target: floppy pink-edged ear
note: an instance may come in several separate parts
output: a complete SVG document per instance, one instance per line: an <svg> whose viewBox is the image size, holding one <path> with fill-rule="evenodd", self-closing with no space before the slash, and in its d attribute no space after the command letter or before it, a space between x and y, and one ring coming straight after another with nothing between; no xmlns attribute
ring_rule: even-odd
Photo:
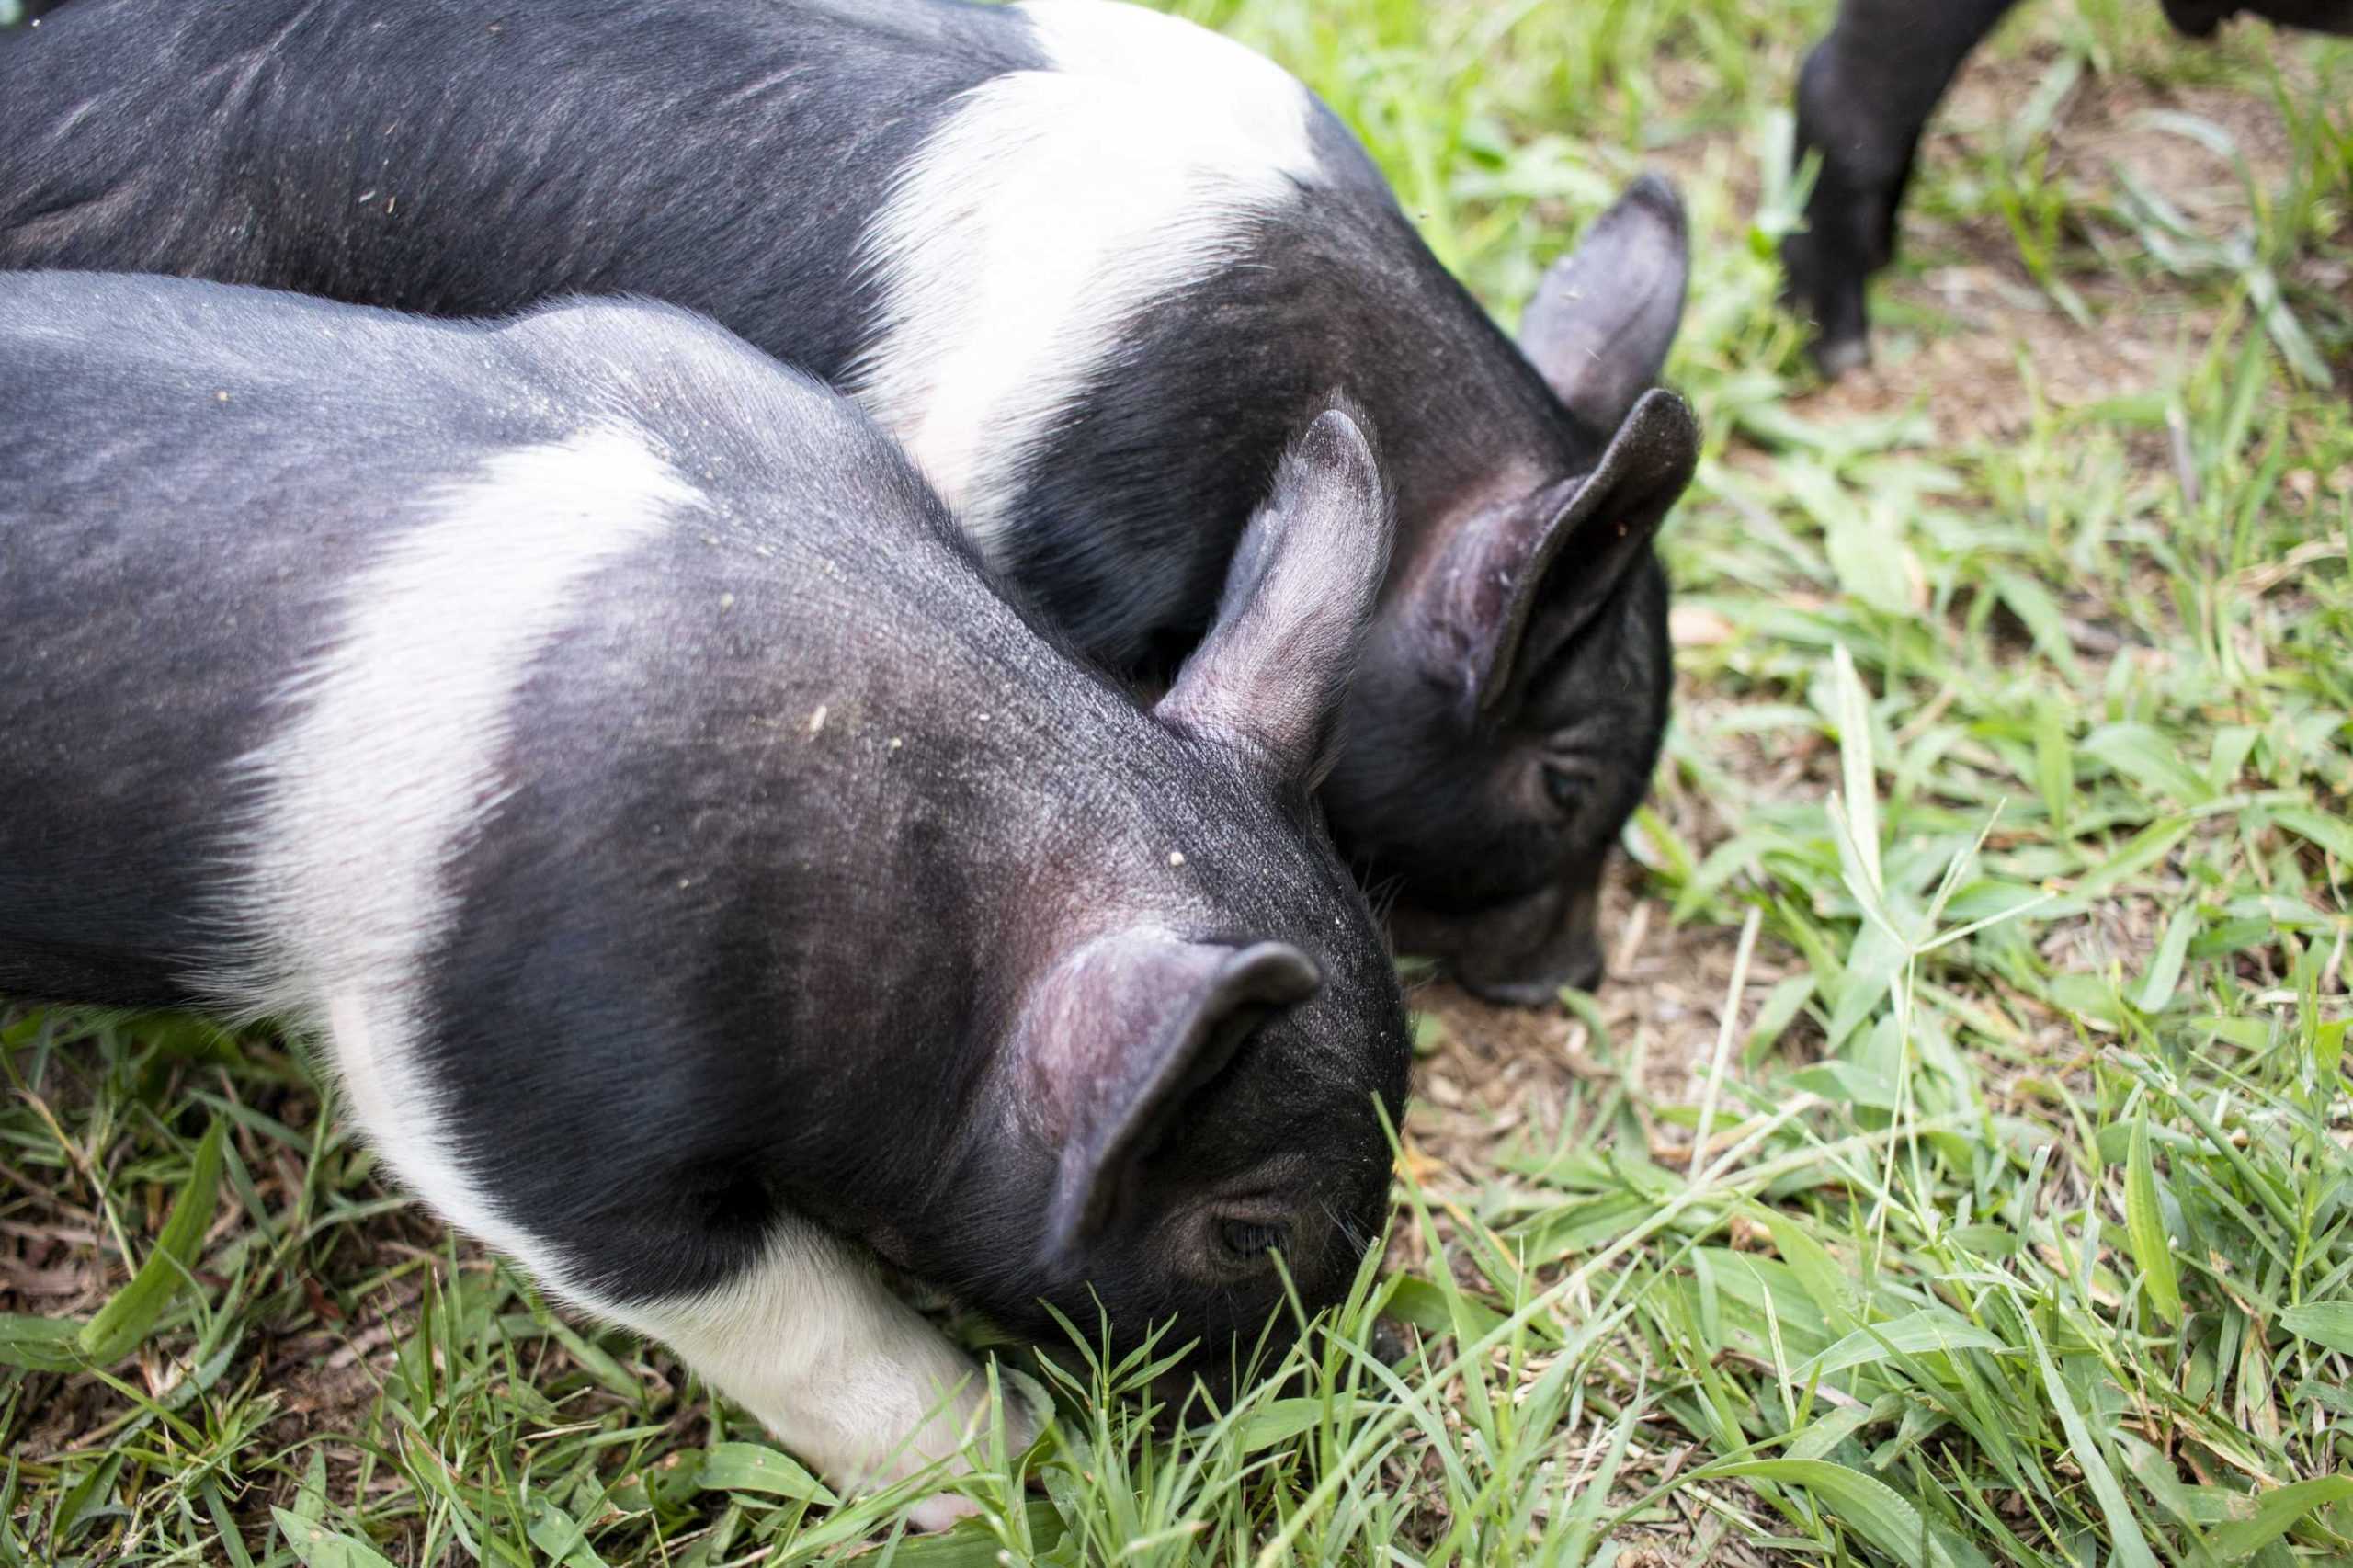
<svg viewBox="0 0 2353 1568"><path fill-rule="evenodd" d="M1320 778L1338 712L1388 564L1392 529L1391 501L1369 438L1349 414L1335 407L1317 417L1283 457L1270 494L1245 530L1229 570L1216 620L1154 711L1166 724L1224 742L1255 757L1280 781L1310 787Z"/></svg>
<svg viewBox="0 0 2353 1568"><path fill-rule="evenodd" d="M1686 217L1674 187L1655 175L1644 175L1595 222L1576 249L1549 268L1522 316L1520 347L1562 401L1592 432L1616 430L1659 376L1679 325L1688 287L1688 244Z"/></svg>
<svg viewBox="0 0 2353 1568"><path fill-rule="evenodd" d="M1139 1165L1171 1129L1188 1098L1223 1070L1253 1033L1270 1017L1312 997L1322 983L1317 967L1300 949L1276 941L1245 946L1186 940L1162 932L1137 929L1098 938L1062 963L1046 980L1020 1034L1026 1091L1034 1096L1033 1111L1062 1144L1048 1211L1045 1251L1050 1265L1066 1265L1112 1221Z"/></svg>
<svg viewBox="0 0 2353 1568"><path fill-rule="evenodd" d="M1461 526L1432 573L1418 584L1420 619L1440 640L1437 655L1452 663L1482 711L1493 710L1512 687L1522 645L1540 604L1565 640L1600 609L1648 549L1662 521L1696 471L1700 432L1688 405L1672 392L1655 389L1641 396L1592 470L1484 513Z"/></svg>

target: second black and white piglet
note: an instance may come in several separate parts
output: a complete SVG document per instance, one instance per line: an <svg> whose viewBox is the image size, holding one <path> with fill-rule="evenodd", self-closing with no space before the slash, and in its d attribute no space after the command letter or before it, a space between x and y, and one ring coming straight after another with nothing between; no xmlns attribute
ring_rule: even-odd
<svg viewBox="0 0 2353 1568"><path fill-rule="evenodd" d="M1397 548L1324 801L1342 847L1389 903L1399 937L1491 998L1540 1003L1601 974L1597 900L1608 851L1644 792L1665 733L1670 685L1665 581L1650 542L1695 468L1699 431L1680 400L1653 388L1683 310L1688 247L1679 203L1663 181L1641 181L1539 286L1515 344L1437 260L1347 127L1295 78L1232 41L1146 7L1101 0L506 0L492 11L427 0L76 0L24 48L0 53L0 266L169 271L458 317L502 312L567 292L642 294L690 307L854 393L909 449L986 557L1089 656L1131 674L1161 676L1209 626L1238 540L1285 445L1336 386L1371 411L1396 495Z"/></svg>
<svg viewBox="0 0 2353 1568"><path fill-rule="evenodd" d="M1401 1000L1380 932L1314 822L1309 792L1384 562L1386 498L1365 440L1344 413L1325 414L1293 446L1252 525L1215 628L1152 710L1061 654L986 581L952 518L892 443L849 404L688 313L634 302L557 306L500 326L440 324L249 289L148 278L0 274L0 994L271 1017L314 1035L391 1166L442 1214L522 1260L562 1298L663 1340L838 1482L894 1479L954 1453L985 1403L969 1361L877 1282L869 1250L1034 1336L1058 1337L1046 1305L1131 1338L1166 1318L1218 1358L1282 1303L1282 1266L1310 1305L1335 1299L1381 1228L1408 1057Z"/></svg>

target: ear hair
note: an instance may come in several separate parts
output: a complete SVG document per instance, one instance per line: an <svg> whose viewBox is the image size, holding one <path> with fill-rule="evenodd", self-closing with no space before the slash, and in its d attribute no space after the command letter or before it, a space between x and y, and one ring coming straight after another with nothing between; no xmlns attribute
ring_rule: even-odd
<svg viewBox="0 0 2353 1568"><path fill-rule="evenodd" d="M1522 350L1573 414L1593 433L1614 430L1627 418L1640 395L1658 379L1680 323L1688 288L1688 245L1686 217L1673 185L1654 175L1644 175L1592 224L1575 250L1550 267L1523 314L1520 335Z"/></svg>
<svg viewBox="0 0 2353 1568"><path fill-rule="evenodd" d="M1606 604L1631 567L1643 557L1665 517L1695 472L1699 442L1697 422L1686 403L1671 392L1655 389L1643 395L1592 470L1472 521L1449 546L1427 588L1436 597L1428 608L1467 660L1466 677L1480 710L1493 711L1513 687L1520 649L1540 602L1563 612L1573 631Z"/></svg>
<svg viewBox="0 0 2353 1568"><path fill-rule="evenodd" d="M1320 986L1320 972L1305 953L1285 943L1263 942L1243 948L1132 931L1100 940L1074 957L1045 983L1051 993L1024 1043L1031 1074L1045 1077L1040 1100L1051 1107L1062 1150L1048 1210L1044 1250L1048 1266L1063 1271L1113 1219L1140 1164L1169 1131L1190 1096L1219 1075L1267 1017L1308 1000Z"/></svg>
<svg viewBox="0 0 2353 1568"><path fill-rule="evenodd" d="M1154 711L1173 726L1216 738L1259 759L1279 781L1311 788L1318 776L1388 564L1392 523L1390 495L1368 435L1343 407L1334 406L1316 418L1282 458L1268 497L1247 526L1233 558L1216 620Z"/></svg>

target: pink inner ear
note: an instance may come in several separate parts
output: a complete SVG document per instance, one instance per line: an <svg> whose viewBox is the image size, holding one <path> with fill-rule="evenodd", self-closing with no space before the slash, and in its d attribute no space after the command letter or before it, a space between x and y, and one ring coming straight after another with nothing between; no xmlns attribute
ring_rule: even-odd
<svg viewBox="0 0 2353 1568"><path fill-rule="evenodd" d="M1068 1119L1045 1130L1063 1144L1049 1219L1049 1252L1067 1256L1108 1222L1131 1166L1156 1142L1192 1091L1215 1078L1260 1020L1312 996L1321 981L1313 960L1289 944L1264 941L1245 949L1183 940L1148 930L1100 938L1063 965L1047 985L1055 993L1022 1040L1028 1073L1042 1101L1063 1108Z"/></svg>
<svg viewBox="0 0 2353 1568"><path fill-rule="evenodd" d="M1251 758L1264 772L1287 782L1302 782L1312 773L1355 664L1358 644L1385 573L1392 528L1388 493L1368 439L1347 414L1336 407L1320 415L1284 456L1270 494L1246 527L1230 568L1216 621L1154 710L1170 725L1220 740Z"/></svg>
<svg viewBox="0 0 2353 1568"><path fill-rule="evenodd" d="M1462 647L1476 703L1486 713L1506 704L1527 669L1524 646L1541 601L1552 644L1574 633L1609 597L1643 552L1696 469L1699 434L1689 407L1673 393L1654 389L1640 399L1589 473L1556 483L1468 520L1451 542L1429 591L1438 595L1438 619Z"/></svg>
<svg viewBox="0 0 2353 1568"><path fill-rule="evenodd" d="M1421 589L1431 599L1433 629L1449 643L1449 663L1460 661L1464 686L1484 708L1497 688L1498 669L1508 678L1511 645L1518 640L1530 599L1526 588L1549 565L1548 528L1566 512L1581 483L1566 479L1478 514L1459 526L1431 579Z"/></svg>

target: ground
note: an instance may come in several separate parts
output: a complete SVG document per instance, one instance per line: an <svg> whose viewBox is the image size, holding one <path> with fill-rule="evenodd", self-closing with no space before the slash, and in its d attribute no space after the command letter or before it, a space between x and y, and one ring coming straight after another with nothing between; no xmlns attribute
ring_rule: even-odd
<svg viewBox="0 0 2353 1568"><path fill-rule="evenodd" d="M1969 68L1925 146L1897 269L1879 289L1876 367L1825 389L1807 370L1770 255L1794 208L1781 154L1797 53L1827 18L1815 0L1415 4L1412 0L1189 0L1177 7L1278 54L1360 129L1438 248L1508 323L1541 265L1640 167L1672 172L1693 207L1698 272L1672 374L1711 432L1699 481L1668 528L1680 676L1675 735L1611 896L1611 980L1554 1009L1503 1011L1423 983L1419 1097L1404 1131L1400 1216L1383 1269L1301 1363L1173 1441L1107 1392L1136 1369L1069 1373L1059 1449L970 1483L985 1520L935 1539L893 1538L893 1499L838 1508L657 1351L553 1317L523 1282L398 1201L282 1050L178 1024L17 1013L0 1029L10 1101L0 1112L0 1562L779 1563L882 1548L919 1562L1313 1560L1594 1563L2330 1562L2353 1550L2353 1100L2345 1077L2353 792L2353 50L2234 24L2215 46L2179 44L2142 0L2029 6Z"/></svg>

